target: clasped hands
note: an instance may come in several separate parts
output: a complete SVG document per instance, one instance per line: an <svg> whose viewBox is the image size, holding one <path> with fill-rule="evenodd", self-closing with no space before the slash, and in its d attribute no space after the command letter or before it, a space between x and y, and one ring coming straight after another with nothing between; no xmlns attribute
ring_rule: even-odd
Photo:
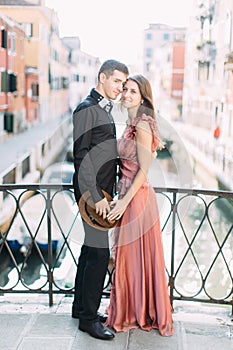
<svg viewBox="0 0 233 350"><path fill-rule="evenodd" d="M123 199L115 200L108 202L106 198L105 198L100 201L96 203L95 202L96 213L103 217L105 220L106 218L110 221L114 221L120 219L126 209L126 205L124 203Z"/></svg>
<svg viewBox="0 0 233 350"><path fill-rule="evenodd" d="M109 213L111 209L110 204L107 200L108 199L104 198L103 199L99 201L96 203L95 204L96 213L100 215L101 217L102 215L104 220L106 218L108 213Z"/></svg>

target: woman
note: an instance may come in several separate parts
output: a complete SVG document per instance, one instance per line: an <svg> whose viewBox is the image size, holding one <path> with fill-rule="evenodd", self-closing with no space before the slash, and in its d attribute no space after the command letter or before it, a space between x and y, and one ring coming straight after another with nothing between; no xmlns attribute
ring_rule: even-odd
<svg viewBox="0 0 233 350"><path fill-rule="evenodd" d="M154 190L147 181L147 174L158 149L163 147L158 135L155 117L151 87L149 81L141 75L136 75L127 79L122 91L122 105L128 110L128 119L126 128L122 136L118 141L118 150L121 161L121 175L118 185L119 199L111 203L115 205L108 215L109 220L119 220L114 232L114 251L115 269L106 325L118 332L138 328L148 331L156 328L162 336L170 336L174 333L171 306L169 298L166 277L158 209Z"/></svg>

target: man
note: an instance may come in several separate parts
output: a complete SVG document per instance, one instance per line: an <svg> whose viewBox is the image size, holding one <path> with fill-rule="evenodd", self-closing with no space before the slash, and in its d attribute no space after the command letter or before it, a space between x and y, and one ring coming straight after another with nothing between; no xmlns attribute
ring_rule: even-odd
<svg viewBox="0 0 233 350"><path fill-rule="evenodd" d="M74 157L74 166L75 170L73 179L74 191L77 203L84 192L89 190L95 205L96 212L105 218L110 210L108 202L104 196L102 190L104 190L112 196L114 193L114 187L116 179L116 162L117 156L115 123L111 115L112 101L116 99L122 91L122 87L128 75L128 69L123 63L113 60L107 60L101 65L98 75L98 82L96 87L92 89L90 93L85 100L81 102L73 112L73 137L74 145L73 149ZM72 317L79 318L79 329L88 333L95 338L106 340L110 340L114 338L114 334L102 324L106 321L106 317L98 313L102 295L104 283L109 261L109 257L108 232L99 230L89 225L83 220L85 235L84 243L81 249L75 282L75 294L72 309Z"/></svg>

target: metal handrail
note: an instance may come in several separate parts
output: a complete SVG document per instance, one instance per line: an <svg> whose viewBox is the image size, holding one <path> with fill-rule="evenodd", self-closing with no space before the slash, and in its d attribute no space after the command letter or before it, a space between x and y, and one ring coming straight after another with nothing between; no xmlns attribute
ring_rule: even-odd
<svg viewBox="0 0 233 350"><path fill-rule="evenodd" d="M71 270L75 271L78 257L73 249L73 239L78 230L79 215L78 208L75 202L72 185L38 184L11 184L7 185L0 185L0 194L2 198L0 216L0 293L41 293L49 295L49 306L53 305L53 293L68 294L74 294L74 287L72 281L65 280L61 283L54 273L59 270L59 264L68 257L72 263ZM166 268L171 304L176 300L196 301L206 303L231 305L233 314L233 233L233 192L212 190L176 188L153 187L156 193L161 219L161 225L164 247ZM19 220L27 233L27 237L30 242L20 253L12 249L9 238L16 233ZM26 214L25 207L30 198L39 198L41 203L40 217L32 224ZM38 285L36 280L30 284L25 276L33 255L42 271L43 278ZM69 210L70 206L74 206L69 213L70 220L64 229L64 217L67 213L58 214L56 201L59 196L64 196L65 206ZM114 268L112 261L110 261L103 294L109 295L111 287L111 281ZM4 282L1 278L8 270L13 271L16 277L11 283ZM38 238L42 231L46 239L46 251L40 244ZM8 217L2 218L3 208L11 203ZM54 250L55 230L59 237L59 246ZM46 226L42 225L46 222Z"/></svg>

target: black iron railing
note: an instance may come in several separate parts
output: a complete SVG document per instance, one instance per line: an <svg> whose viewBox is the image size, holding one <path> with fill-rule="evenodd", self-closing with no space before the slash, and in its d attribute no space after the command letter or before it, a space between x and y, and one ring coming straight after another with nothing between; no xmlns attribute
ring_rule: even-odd
<svg viewBox="0 0 233 350"><path fill-rule="evenodd" d="M43 293L49 295L49 305L53 304L53 293L72 294L77 262L80 248L84 236L81 219L73 194L72 185L45 185L39 184L23 185L0 185L0 221L0 293ZM154 188L157 198L159 208L166 266L171 303L175 300L184 300L208 303L229 305L233 309L233 193L225 191L216 191L193 189L165 188ZM108 272L103 293L109 295L111 287L111 280L114 269L113 263L110 258Z"/></svg>

